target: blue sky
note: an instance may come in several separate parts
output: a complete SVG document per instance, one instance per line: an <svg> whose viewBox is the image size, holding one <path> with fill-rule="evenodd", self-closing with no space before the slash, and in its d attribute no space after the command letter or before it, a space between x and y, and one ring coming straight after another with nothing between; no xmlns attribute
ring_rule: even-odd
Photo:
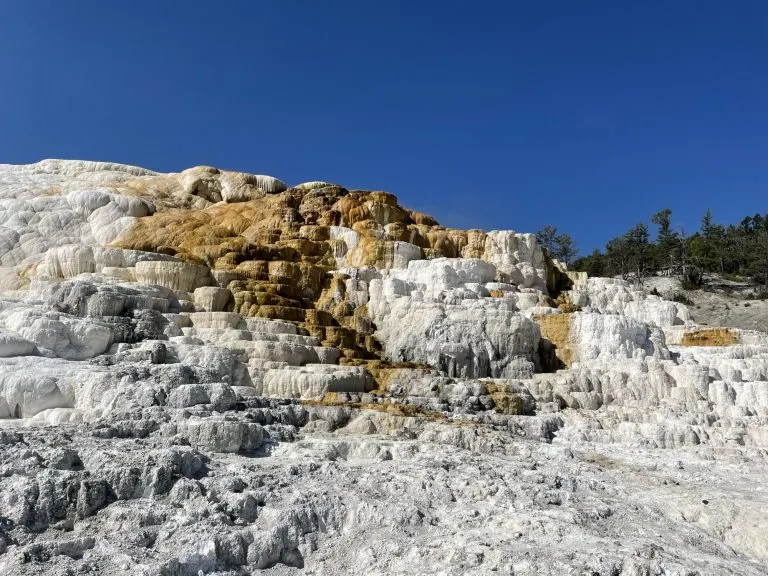
<svg viewBox="0 0 768 576"><path fill-rule="evenodd" d="M719 222L739 221L743 215L768 211L768 3L761 1L618 2L614 1L476 2L287 0L255 2L20 0L0 3L0 163L27 163L50 157L110 160L171 172L198 164L274 175L290 183L319 179L336 181L350 188L384 189L396 193L404 205L430 213L447 226L534 231L548 222L573 235L585 253L666 206L673 210L673 223L693 232L708 206Z"/></svg>

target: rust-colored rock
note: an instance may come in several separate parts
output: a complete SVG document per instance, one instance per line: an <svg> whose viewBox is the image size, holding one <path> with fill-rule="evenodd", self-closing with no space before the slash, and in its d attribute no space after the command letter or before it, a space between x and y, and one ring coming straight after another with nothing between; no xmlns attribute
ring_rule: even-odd
<svg viewBox="0 0 768 576"><path fill-rule="evenodd" d="M681 346L727 346L739 343L739 336L738 332L727 328L703 328L693 331L684 333L682 339Z"/></svg>
<svg viewBox="0 0 768 576"><path fill-rule="evenodd" d="M534 317L540 328L542 340L540 352L542 367L549 371L569 366L572 361L573 354L570 342L570 330L571 314L567 313L551 314Z"/></svg>

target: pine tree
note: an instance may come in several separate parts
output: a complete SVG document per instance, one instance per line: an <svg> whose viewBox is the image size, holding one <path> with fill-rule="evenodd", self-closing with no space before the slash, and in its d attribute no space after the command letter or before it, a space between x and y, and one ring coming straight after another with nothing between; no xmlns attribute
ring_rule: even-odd
<svg viewBox="0 0 768 576"><path fill-rule="evenodd" d="M650 262L649 239L648 227L643 223L638 223L624 235L624 241L628 254L628 263L633 273L635 281L639 283L647 276Z"/></svg>
<svg viewBox="0 0 768 576"><path fill-rule="evenodd" d="M677 233L672 230L671 225L671 209L667 208L652 216L651 222L658 226L656 248L658 264L660 268L666 268L670 271L674 270L679 264L678 243Z"/></svg>
<svg viewBox="0 0 768 576"><path fill-rule="evenodd" d="M701 242L697 242L695 255L698 259L698 263L704 270L712 272L724 272L725 250L724 241L725 231L723 227L714 223L711 211L712 210L708 209L702 218L700 230L701 234Z"/></svg>
<svg viewBox="0 0 768 576"><path fill-rule="evenodd" d="M550 255L554 256L553 253L557 236L557 230L554 226L546 225L538 231L536 233L537 240L543 247L547 249Z"/></svg>
<svg viewBox="0 0 768 576"><path fill-rule="evenodd" d="M571 236L567 234L560 234L555 237L552 256L568 265L573 261L578 252L576 245Z"/></svg>

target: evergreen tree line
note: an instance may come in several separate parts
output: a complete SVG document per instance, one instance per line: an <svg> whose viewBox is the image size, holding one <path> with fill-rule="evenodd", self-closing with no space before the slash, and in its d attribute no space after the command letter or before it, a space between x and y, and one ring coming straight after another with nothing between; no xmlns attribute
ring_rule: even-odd
<svg viewBox="0 0 768 576"><path fill-rule="evenodd" d="M641 222L607 243L604 251L596 250L590 255L576 259L570 268L586 272L591 276L620 276L625 279L639 281L650 275L663 274L679 276L685 290L702 286L704 272L748 277L768 288L768 214L746 217L738 224L725 226L715 223L710 210L703 216L699 230L688 236L682 229L673 230L671 223L672 210L665 209L652 215L651 222L656 228L655 240L651 238L647 224ZM537 235L553 256L569 264L574 255L575 245L567 235L549 234L553 227L545 227ZM566 236L564 245L561 238Z"/></svg>

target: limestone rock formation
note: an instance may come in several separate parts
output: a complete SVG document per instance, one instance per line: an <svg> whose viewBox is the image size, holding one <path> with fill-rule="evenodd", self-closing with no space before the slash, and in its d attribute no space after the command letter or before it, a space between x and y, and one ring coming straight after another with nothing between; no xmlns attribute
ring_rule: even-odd
<svg viewBox="0 0 768 576"><path fill-rule="evenodd" d="M530 233L448 229L429 216L406 208L389 192L352 190L320 180L290 187L276 178L199 166L172 175L111 163L49 160L26 166L0 165L0 574L151 574L172 575L277 573L380 574L764 574L768 556L768 498L759 488L768 470L768 334L694 324L688 309L620 280L574 275L549 257Z"/></svg>

